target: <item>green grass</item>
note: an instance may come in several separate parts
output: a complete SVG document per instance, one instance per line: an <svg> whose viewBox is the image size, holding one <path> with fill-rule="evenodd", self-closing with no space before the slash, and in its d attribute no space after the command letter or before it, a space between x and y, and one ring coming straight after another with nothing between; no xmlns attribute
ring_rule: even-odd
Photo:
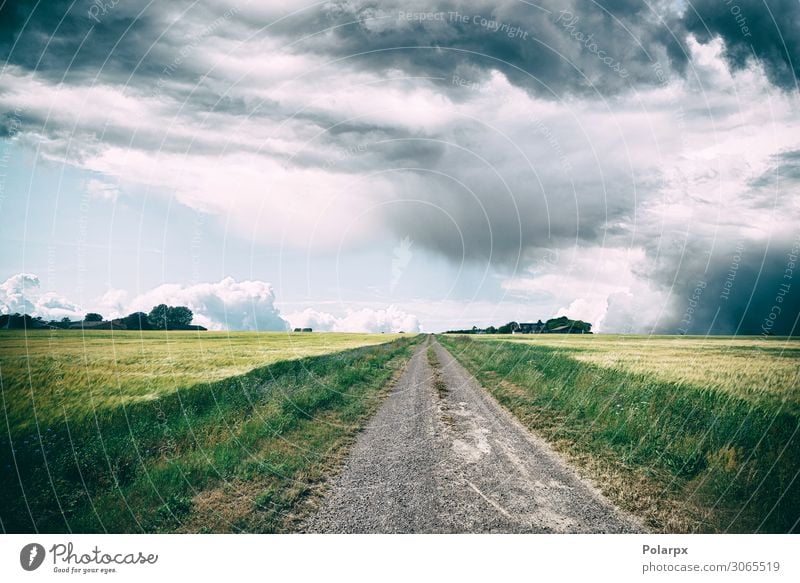
<svg viewBox="0 0 800 583"><path fill-rule="evenodd" d="M800 513L800 410L797 394L797 343L774 339L765 344L758 339L723 339L707 340L656 338L528 338L505 341L442 336L441 340L498 400L530 428L540 433L594 478L603 491L623 507L643 517L651 529L673 532L797 532ZM762 373L774 366L781 372L771 375Z"/></svg>
<svg viewBox="0 0 800 583"><path fill-rule="evenodd" d="M12 431L35 427L37 423L45 425L68 418L74 421L91 417L95 411L159 398L181 387L228 378L274 362L320 355L362 346L384 343L401 336L381 334L337 334L222 332L96 331L0 331L0 379L5 400L5 412Z"/></svg>
<svg viewBox="0 0 800 583"><path fill-rule="evenodd" d="M795 405L800 402L800 341L785 338L743 337L718 336L712 337L600 335L552 335L475 336L480 341L504 341L529 343L535 346L547 346L578 360L605 368L614 368L628 372L647 374L663 381L686 384L725 391L750 400L764 400L776 404Z"/></svg>
<svg viewBox="0 0 800 583"><path fill-rule="evenodd" d="M374 346L365 346L331 354L284 360L211 382L153 380L159 390L144 397L138 382L119 382L116 401L80 403L78 385L70 387L68 414L37 408L37 418L49 420L37 427L18 422L20 416L33 415L31 400L3 377L3 408L16 414L0 436L0 522L4 532L114 532L235 531L272 532L293 530L321 481L334 469L346 445L380 403L389 379L410 355L412 338ZM307 349L319 350L322 343L331 341L306 335ZM84 362L90 368L104 362L98 345L94 357ZM255 356L241 358L242 366L253 368ZM298 355L285 346L283 355ZM361 338L363 344L376 340ZM277 341L269 346L278 351Z"/></svg>

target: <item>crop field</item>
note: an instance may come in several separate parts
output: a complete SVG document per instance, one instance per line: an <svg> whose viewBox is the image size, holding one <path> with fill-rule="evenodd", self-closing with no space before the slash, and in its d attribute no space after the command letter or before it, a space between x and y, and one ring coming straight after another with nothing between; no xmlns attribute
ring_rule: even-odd
<svg viewBox="0 0 800 583"><path fill-rule="evenodd" d="M741 337L736 338L644 337L588 335L490 336L444 336L441 340L498 400L531 429L544 437L584 472L614 502L644 519L650 529L668 532L797 532L800 514L800 341L779 338Z"/></svg>
<svg viewBox="0 0 800 583"><path fill-rule="evenodd" d="M326 354L391 341L400 336L389 334L339 334L219 332L172 332L39 330L30 332L0 331L0 379L5 399L5 415L12 430L34 427L37 422L46 424L66 418L76 421L101 410L141 401L157 399L179 388L228 378L276 362Z"/></svg>
<svg viewBox="0 0 800 583"><path fill-rule="evenodd" d="M324 477L335 467L348 443L381 401L388 382L409 357L414 338L396 335L155 332L7 332L0 334L0 373L3 415L0 438L0 528L6 532L268 532L292 530Z"/></svg>
<svg viewBox="0 0 800 583"><path fill-rule="evenodd" d="M725 391L750 399L765 399L791 406L800 403L800 341L782 338L735 337L634 336L622 335L510 335L493 337L488 335L475 337L481 339L529 343L536 346L547 346L580 361L606 368L617 369L636 374L646 374L667 382L697 386Z"/></svg>

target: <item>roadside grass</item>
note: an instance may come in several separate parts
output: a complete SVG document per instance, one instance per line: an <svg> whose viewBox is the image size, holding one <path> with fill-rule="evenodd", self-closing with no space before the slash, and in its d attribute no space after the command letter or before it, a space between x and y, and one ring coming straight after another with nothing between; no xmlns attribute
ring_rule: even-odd
<svg viewBox="0 0 800 583"><path fill-rule="evenodd" d="M384 343L401 337L393 334L328 334L269 332L107 331L37 330L33 331L0 331L0 380L5 401L5 415L12 430L35 427L37 423L45 425L68 418L73 421L91 418L96 410L160 398L179 387L225 379L274 362L320 355L368 345Z"/></svg>
<svg viewBox="0 0 800 583"><path fill-rule="evenodd" d="M724 366L725 358L712 351L708 360L703 360L703 348L696 346L697 358L690 383L679 372L670 380L668 367L658 372L655 360L642 367L621 365L601 366L582 358L581 346L572 351L539 342L503 342L444 336L439 340L468 368L498 401L575 463L617 504L644 519L649 529L668 532L797 532L800 513L800 416L794 386L784 386L785 395L774 382L765 391L754 390L751 376L740 370L746 363L733 357L726 365L747 380L719 388L720 377L712 375L710 384L702 384L703 368ZM780 358L757 352L751 358Z"/></svg>
<svg viewBox="0 0 800 583"><path fill-rule="evenodd" d="M66 416L39 429L17 424L4 428L0 441L0 524L5 532L219 532L228 531L281 532L295 529L314 492L334 468L345 447L382 400L388 381L410 356L415 339L405 338L376 346L362 347L332 354L276 362L233 377L171 389L150 400L122 400L118 406L89 408L90 415ZM9 396L4 388L4 410L9 411Z"/></svg>

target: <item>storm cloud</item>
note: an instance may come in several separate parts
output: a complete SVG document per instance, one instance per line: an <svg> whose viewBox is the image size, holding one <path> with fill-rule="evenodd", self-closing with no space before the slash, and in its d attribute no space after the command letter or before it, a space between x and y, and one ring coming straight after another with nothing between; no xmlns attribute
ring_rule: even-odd
<svg viewBox="0 0 800 583"><path fill-rule="evenodd" d="M796 331L798 282L785 280L800 217L796 194L800 188L797 73L800 60L800 4L793 0L765 3L754 0L544 2L331 2L316 4L234 2L98 3L78 2L10 2L0 8L0 134L37 153L42 160L90 171L92 196L113 203L142 190L220 219L260 245L305 249L322 255L335 248L357 252L388 240L413 240L415 247L455 265L468 264L492 274L500 291L533 302L553 296L541 282L562 278L560 309L604 323L602 330L782 334ZM588 275L598 258L623 284ZM375 327L395 319L369 313ZM731 283L731 261L739 248L741 256ZM779 297L780 282L791 286Z"/></svg>

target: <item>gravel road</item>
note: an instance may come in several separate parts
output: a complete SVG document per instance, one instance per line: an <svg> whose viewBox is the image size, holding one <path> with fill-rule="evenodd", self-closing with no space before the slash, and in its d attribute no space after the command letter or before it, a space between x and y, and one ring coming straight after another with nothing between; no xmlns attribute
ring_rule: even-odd
<svg viewBox="0 0 800 583"><path fill-rule="evenodd" d="M405 371L373 419L358 438L340 475L334 479L318 511L304 523L304 532L371 533L601 532L640 532L643 527L609 503L592 486L578 477L544 441L531 434L485 392L472 376L432 337L416 350ZM440 364L437 376L426 355L428 346L433 346ZM446 385L435 386L436 377Z"/></svg>

